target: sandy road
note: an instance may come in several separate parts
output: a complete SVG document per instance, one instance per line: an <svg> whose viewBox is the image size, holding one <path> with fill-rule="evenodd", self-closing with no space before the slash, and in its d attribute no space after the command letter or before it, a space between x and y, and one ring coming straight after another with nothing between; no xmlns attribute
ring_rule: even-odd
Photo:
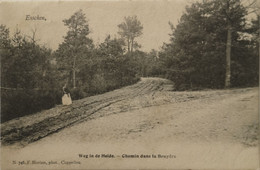
<svg viewBox="0 0 260 170"><path fill-rule="evenodd" d="M35 115L8 122L2 126L7 135L3 135L3 141L18 144L4 147L1 154L16 155L11 158L7 156L5 161L7 168L12 160L21 160L25 159L32 160L72 160L81 161L81 165L58 165L48 166L52 168L132 168L186 168L249 169L255 169L259 167L258 154L258 88L250 88L226 90L211 90L188 92L177 92L171 91L172 87L168 80L156 78L144 78L139 83L112 92L76 101L70 107L59 106L53 109L39 113ZM123 159L122 154L135 155L145 154L149 155L153 154L173 155L176 157L169 159ZM116 155L116 159L80 159L77 154L98 154L107 153ZM12 168L25 168L29 166L13 166ZM32 165L36 167L47 168L43 165ZM20 144L26 147L21 148Z"/></svg>
<svg viewBox="0 0 260 170"><path fill-rule="evenodd" d="M43 111L33 115L27 116L6 122L1 125L1 130L2 134L1 139L4 145L8 144L19 143L23 145L36 141L42 138L60 130L73 124L78 123L87 119L93 114L99 114L100 112L104 112L107 108L111 108L110 105L114 106L118 103L125 103L130 101L136 98L144 98L145 103L139 104L139 101L136 101L138 105L125 105L120 106L119 110L113 110L113 112L123 112L128 110L150 106L151 104L146 105L148 101L145 96L148 95L152 97L158 92L162 91L170 82L163 79L150 78L148 79L144 79L136 84L134 85L100 95L94 96L73 102L73 105L69 106L61 106L61 105L49 110Z"/></svg>

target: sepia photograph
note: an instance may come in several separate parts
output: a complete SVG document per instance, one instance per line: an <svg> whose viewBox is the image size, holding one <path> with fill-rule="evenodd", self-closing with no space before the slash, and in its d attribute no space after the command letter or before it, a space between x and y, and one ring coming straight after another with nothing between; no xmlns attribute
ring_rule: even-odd
<svg viewBox="0 0 260 170"><path fill-rule="evenodd" d="M1 149L0 170L97 170L101 169L134 170L180 170L184 169L237 170L260 170L260 160L259 67L260 45L260 0L80 0L76 1L64 0L30 0L14 1L2 0L0 4L1 108Z"/></svg>

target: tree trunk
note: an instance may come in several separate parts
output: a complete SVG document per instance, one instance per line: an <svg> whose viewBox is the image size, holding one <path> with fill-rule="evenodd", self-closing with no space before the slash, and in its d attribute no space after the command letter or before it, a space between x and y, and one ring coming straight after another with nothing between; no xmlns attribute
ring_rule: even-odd
<svg viewBox="0 0 260 170"><path fill-rule="evenodd" d="M75 74L76 71L76 67L75 69L76 63L76 57L74 57L73 66L73 88L76 88L76 72Z"/></svg>
<svg viewBox="0 0 260 170"><path fill-rule="evenodd" d="M131 54L133 51L133 47L134 41L135 40L131 39Z"/></svg>
<svg viewBox="0 0 260 170"><path fill-rule="evenodd" d="M229 88L230 87L231 71L231 36L232 36L231 34L232 30L230 22L228 22L227 32L227 36L226 51L226 68L225 83L225 88Z"/></svg>
<svg viewBox="0 0 260 170"><path fill-rule="evenodd" d="M260 14L257 16L258 20L258 56L260 60Z"/></svg>
<svg viewBox="0 0 260 170"><path fill-rule="evenodd" d="M73 68L73 88L76 88L76 79L75 68Z"/></svg>
<svg viewBox="0 0 260 170"><path fill-rule="evenodd" d="M127 41L128 45L128 52L130 52L130 39L128 37Z"/></svg>

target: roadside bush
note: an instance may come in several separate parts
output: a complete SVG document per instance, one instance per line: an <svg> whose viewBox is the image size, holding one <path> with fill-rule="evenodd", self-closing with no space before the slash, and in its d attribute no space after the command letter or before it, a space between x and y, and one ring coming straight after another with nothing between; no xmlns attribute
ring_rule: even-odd
<svg viewBox="0 0 260 170"><path fill-rule="evenodd" d="M72 100L77 100L82 98L87 97L87 92L86 94L82 88L74 88L72 89L71 90L71 96Z"/></svg>
<svg viewBox="0 0 260 170"><path fill-rule="evenodd" d="M3 122L19 117L27 115L46 109L53 107L57 104L61 104L61 92L56 90L47 90L49 91L43 90L3 90L2 88L1 95L1 122Z"/></svg>

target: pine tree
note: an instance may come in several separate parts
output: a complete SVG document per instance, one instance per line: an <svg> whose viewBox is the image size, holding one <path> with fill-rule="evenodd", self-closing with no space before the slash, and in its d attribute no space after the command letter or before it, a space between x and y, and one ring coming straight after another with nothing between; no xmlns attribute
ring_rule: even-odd
<svg viewBox="0 0 260 170"><path fill-rule="evenodd" d="M57 59L58 64L60 69L67 71L68 75L71 71L72 73L73 87L76 88L76 71L78 71L80 65L82 65L86 62L85 59L86 59L90 49L93 48L93 43L91 39L86 36L88 36L90 32L88 22L87 23L86 17L82 10L80 10L76 12L68 19L63 20L65 26L67 26L69 30L68 30L67 34L64 38L64 43L60 44L58 50L56 51Z"/></svg>
<svg viewBox="0 0 260 170"><path fill-rule="evenodd" d="M124 18L124 22L118 25L119 30L118 34L127 42L127 46L128 52L130 52L132 53L134 48L138 48L140 45L134 40L138 37L143 34L142 33L143 27L141 23L137 18L137 16L129 16Z"/></svg>
<svg viewBox="0 0 260 170"><path fill-rule="evenodd" d="M245 19L246 11L245 9L238 0L206 0L201 3L197 2L186 8L186 11L181 18L176 28L171 25L172 31L170 43L164 45L163 52L160 54L164 61L168 77L174 80L176 84L180 88L186 88L203 87L216 88L229 87L233 79L231 70L231 66L239 64L238 55L241 58L246 57L236 53L235 49L245 49L248 47L242 42L241 35L245 32L246 24ZM231 85L236 87L236 84Z"/></svg>

